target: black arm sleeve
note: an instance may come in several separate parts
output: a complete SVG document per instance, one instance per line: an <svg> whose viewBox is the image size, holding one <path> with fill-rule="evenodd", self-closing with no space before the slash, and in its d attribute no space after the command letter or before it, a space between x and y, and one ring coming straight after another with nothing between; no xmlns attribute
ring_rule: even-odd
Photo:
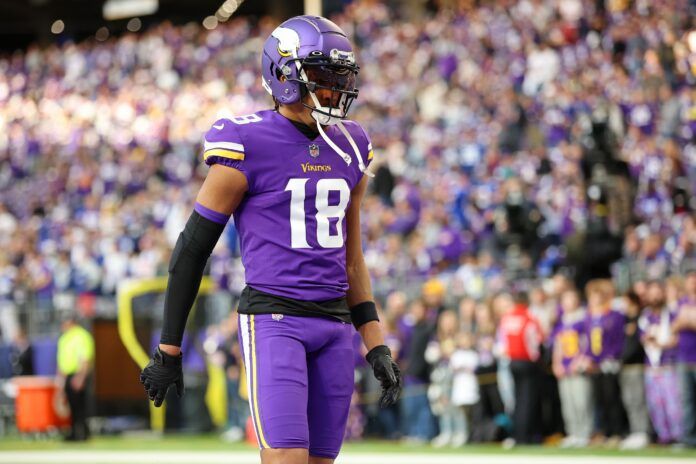
<svg viewBox="0 0 696 464"><path fill-rule="evenodd" d="M169 277L165 297L164 319L160 343L177 346L181 346L184 330L189 313L197 295L207 261L226 225L214 222L200 215L195 210L190 217L183 231L179 236L171 257L169 268Z"/></svg>

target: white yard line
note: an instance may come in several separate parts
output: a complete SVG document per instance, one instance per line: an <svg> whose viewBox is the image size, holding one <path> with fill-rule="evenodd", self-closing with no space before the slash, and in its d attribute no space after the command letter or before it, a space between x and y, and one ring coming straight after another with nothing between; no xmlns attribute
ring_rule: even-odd
<svg viewBox="0 0 696 464"><path fill-rule="evenodd" d="M86 451L22 451L0 452L0 463L5 464L148 464L154 462L163 462L169 464L260 464L259 454L255 452L209 452L126 451L122 452L108 451ZM508 454L492 455L486 454L478 455L456 454L430 454L348 453L336 459L336 464L618 464L657 462L661 464L683 464L688 461L682 458L669 457L663 458L645 457L609 456L543 456Z"/></svg>

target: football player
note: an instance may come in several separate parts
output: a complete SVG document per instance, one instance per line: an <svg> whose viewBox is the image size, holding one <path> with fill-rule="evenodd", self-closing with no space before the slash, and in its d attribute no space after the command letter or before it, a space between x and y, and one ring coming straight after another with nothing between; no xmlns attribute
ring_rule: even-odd
<svg viewBox="0 0 696 464"><path fill-rule="evenodd" d="M289 19L274 30L265 42L262 59L262 85L273 97L275 109L216 121L204 137L204 161L211 167L196 200L194 210L180 236L171 257L163 328L160 343L140 377L151 400L161 406L168 388L174 384L179 394L183 392L180 346L188 314L198 290L206 262L231 215L239 232L246 282L239 305L239 336L248 378L250 409L264 464L331 464L341 448L354 382L353 326L358 330L368 351L366 357L382 387L381 406L393 405L400 392L400 372L384 342L362 252L359 204L365 194L372 149L368 136L359 124L346 120L348 110L358 93L356 82L358 68L350 41L339 27L323 17L301 16Z"/></svg>

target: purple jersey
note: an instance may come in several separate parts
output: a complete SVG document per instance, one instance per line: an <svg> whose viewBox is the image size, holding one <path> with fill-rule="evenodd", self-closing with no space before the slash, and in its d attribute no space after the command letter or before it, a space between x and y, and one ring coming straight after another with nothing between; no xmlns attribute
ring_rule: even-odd
<svg viewBox="0 0 696 464"><path fill-rule="evenodd" d="M555 342L559 344L561 355L562 364L565 371L569 372L570 365L576 359L583 355L587 350L586 313L580 310L565 314L559 318L559 323L555 337Z"/></svg>
<svg viewBox="0 0 696 464"><path fill-rule="evenodd" d="M692 364L696 364L696 330L685 329L679 332L677 349L679 362ZM696 311L696 308L692 307L696 305L696 302L685 299L679 304L679 311Z"/></svg>
<svg viewBox="0 0 696 464"><path fill-rule="evenodd" d="M217 120L206 134L204 159L207 165L218 163L240 170L248 180L248 192L234 214L235 224L238 228L247 284L252 288L274 295L309 301L321 301L344 297L348 288L346 269L346 231L345 214L350 202L351 192L363 176L349 141L336 125L326 127L327 136L346 153L351 154L350 165L319 136L313 141L303 134L287 119L275 111L267 110L247 116ZM344 121L344 126L354 140L366 167L372 159L371 144L364 130L356 122Z"/></svg>
<svg viewBox="0 0 696 464"><path fill-rule="evenodd" d="M625 316L617 311L612 310L600 315L595 315L588 313L586 320L586 329L589 340L588 352L593 361L597 363L608 360L620 360L623 348L625 334L624 330Z"/></svg>
<svg viewBox="0 0 696 464"><path fill-rule="evenodd" d="M638 326L642 337L649 337L655 340L660 344L667 344L672 336L671 331L671 325L677 314L664 307L659 313L646 308L639 319ZM678 351L676 346L664 349L653 343L645 343L646 360L646 364L653 366L660 366L673 364L677 358Z"/></svg>

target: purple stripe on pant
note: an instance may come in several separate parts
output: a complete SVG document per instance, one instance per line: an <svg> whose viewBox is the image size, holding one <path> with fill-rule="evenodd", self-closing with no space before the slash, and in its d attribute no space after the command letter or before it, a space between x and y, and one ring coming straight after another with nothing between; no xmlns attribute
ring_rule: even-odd
<svg viewBox="0 0 696 464"><path fill-rule="evenodd" d="M677 372L675 366L664 366L660 367L647 367L645 373L646 400L651 420L660 443L668 443L680 440L682 436L682 409Z"/></svg>
<svg viewBox="0 0 696 464"><path fill-rule="evenodd" d="M354 354L352 345L353 325L322 318L302 317L274 314L240 315L239 332L248 378L250 408L261 447L280 448L307 448L312 456L335 458L340 450L344 434L353 387Z"/></svg>

